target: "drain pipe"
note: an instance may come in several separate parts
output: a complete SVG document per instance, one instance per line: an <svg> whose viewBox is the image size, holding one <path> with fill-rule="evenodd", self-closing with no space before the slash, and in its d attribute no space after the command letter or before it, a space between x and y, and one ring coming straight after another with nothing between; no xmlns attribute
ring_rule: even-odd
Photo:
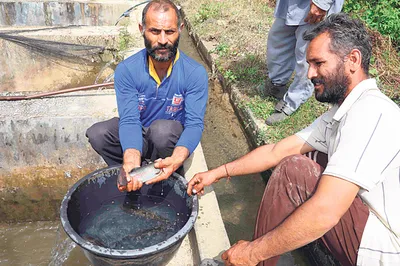
<svg viewBox="0 0 400 266"><path fill-rule="evenodd" d="M46 92L25 96L0 96L0 101L12 101L25 100L41 98L60 94L79 91L89 90L95 88L113 86L115 82L107 82L109 83L104 83L85 86L61 90L57 91Z"/></svg>

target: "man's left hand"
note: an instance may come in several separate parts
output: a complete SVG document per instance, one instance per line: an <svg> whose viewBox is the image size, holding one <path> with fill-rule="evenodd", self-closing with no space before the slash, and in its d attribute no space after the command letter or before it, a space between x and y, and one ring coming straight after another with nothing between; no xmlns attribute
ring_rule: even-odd
<svg viewBox="0 0 400 266"><path fill-rule="evenodd" d="M241 240L235 244L228 250L222 254L221 258L225 261L225 265L239 266L244 265L249 266L253 265L257 265L259 262L253 255L254 251L252 246L252 242Z"/></svg>
<svg viewBox="0 0 400 266"><path fill-rule="evenodd" d="M312 1L310 5L310 10L307 16L304 21L310 23L308 24L313 24L318 23L323 20L327 12L327 11L324 10L315 5Z"/></svg>
<svg viewBox="0 0 400 266"><path fill-rule="evenodd" d="M181 146L177 146L174 150L172 155L163 159L159 159L155 161L154 166L156 168L162 169L162 171L161 175L156 178L150 180L145 183L148 184L152 184L166 179L181 166L182 166L184 161L188 158L189 154L189 150L185 147Z"/></svg>
<svg viewBox="0 0 400 266"><path fill-rule="evenodd" d="M172 157L167 157L163 159L159 159L154 162L154 167L157 168L162 169L162 171L160 175L156 178L154 178L146 182L146 184L151 184L159 182L166 179L182 165L182 163L178 162Z"/></svg>

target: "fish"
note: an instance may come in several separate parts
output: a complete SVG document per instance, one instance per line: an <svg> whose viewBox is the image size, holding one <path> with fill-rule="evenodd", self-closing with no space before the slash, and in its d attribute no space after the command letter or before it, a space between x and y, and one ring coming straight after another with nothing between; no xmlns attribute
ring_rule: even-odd
<svg viewBox="0 0 400 266"><path fill-rule="evenodd" d="M160 169L155 168L153 163L151 163L145 166L135 168L128 174L132 177L135 177L140 181L144 183L158 176L162 173L162 170ZM127 179L125 172L121 169L121 172L118 177L117 181L120 186L126 186L128 182Z"/></svg>

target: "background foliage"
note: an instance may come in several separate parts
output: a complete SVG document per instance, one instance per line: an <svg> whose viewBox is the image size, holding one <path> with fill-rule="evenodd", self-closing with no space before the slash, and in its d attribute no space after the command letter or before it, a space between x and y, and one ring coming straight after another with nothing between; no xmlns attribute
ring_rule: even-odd
<svg viewBox="0 0 400 266"><path fill-rule="evenodd" d="M379 31L383 35L389 36L397 50L400 51L400 1L396 0L346 0L344 6L343 11L351 14L365 21L368 26Z"/></svg>

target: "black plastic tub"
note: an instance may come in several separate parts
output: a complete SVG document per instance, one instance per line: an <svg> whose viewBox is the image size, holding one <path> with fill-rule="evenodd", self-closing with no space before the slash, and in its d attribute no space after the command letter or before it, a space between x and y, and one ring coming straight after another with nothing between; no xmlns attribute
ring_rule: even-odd
<svg viewBox="0 0 400 266"><path fill-rule="evenodd" d="M120 170L120 166L115 166L98 170L84 177L71 187L65 196L61 204L60 214L62 226L69 237L82 248L86 256L93 265L166 265L173 256L181 244L184 237L189 233L193 226L198 214L198 201L197 196L190 197L186 192L187 181L183 177L175 173L166 180L152 185L144 185L139 191L131 192L120 192L116 186L116 181ZM164 239L160 242L150 246L131 249L114 248L106 247L83 236L81 226L90 215L100 209L108 202L119 204L121 197L123 198L122 205L128 199L130 204L141 198L152 199L158 202L171 202L174 206L174 210L181 215L179 230L171 236Z"/></svg>

